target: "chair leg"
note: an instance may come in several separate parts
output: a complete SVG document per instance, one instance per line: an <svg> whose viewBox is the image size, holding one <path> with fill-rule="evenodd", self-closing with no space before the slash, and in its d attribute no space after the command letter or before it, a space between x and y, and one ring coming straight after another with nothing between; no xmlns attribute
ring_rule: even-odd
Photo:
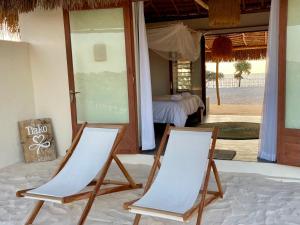
<svg viewBox="0 0 300 225"><path fill-rule="evenodd" d="M78 225L83 225L89 213L95 199L97 195L94 193L92 193L86 205L82 214L78 223Z"/></svg>
<svg viewBox="0 0 300 225"><path fill-rule="evenodd" d="M117 164L121 171L132 187L133 188L137 187L136 186L136 184L134 180L130 175L122 163L116 155L114 155L113 158Z"/></svg>
<svg viewBox="0 0 300 225"><path fill-rule="evenodd" d="M201 223L202 217L204 206L205 201L203 199L201 203L199 206L198 214L197 219L196 225L200 225Z"/></svg>
<svg viewBox="0 0 300 225"><path fill-rule="evenodd" d="M136 214L133 224L134 225L138 225L140 221L141 217L141 214Z"/></svg>
<svg viewBox="0 0 300 225"><path fill-rule="evenodd" d="M218 171L216 166L215 161L212 161L212 167L215 178L219 192L221 198L223 198L224 193L222 187Z"/></svg>
<svg viewBox="0 0 300 225"><path fill-rule="evenodd" d="M29 225L33 223L40 210L44 203L44 201L38 201L35 206L32 212L26 222L25 225Z"/></svg>

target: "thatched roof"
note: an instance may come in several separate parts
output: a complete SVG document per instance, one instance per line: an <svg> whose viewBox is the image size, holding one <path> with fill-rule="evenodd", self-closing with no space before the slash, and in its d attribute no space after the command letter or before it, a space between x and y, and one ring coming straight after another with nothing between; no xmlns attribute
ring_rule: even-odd
<svg viewBox="0 0 300 225"><path fill-rule="evenodd" d="M232 41L233 51L232 58L228 61L247 60L255 60L264 59L266 56L268 36L268 31L258 31L260 32L237 33L232 34L222 35L228 37ZM215 38L219 36L216 35L211 35L205 37L206 43L206 61L214 61L211 52L212 45Z"/></svg>
<svg viewBox="0 0 300 225"><path fill-rule="evenodd" d="M193 0L147 0L144 2L145 6L145 12L146 22L149 23L159 22L166 21L175 21L188 19L203 18L208 18L209 11L198 4ZM267 12L270 10L271 0L242 0L240 6L241 14L253 13L262 12ZM209 5L211 3L216 1L213 0L203 0L203 2ZM223 0L223 2L227 2L224 4L228 4L229 0Z"/></svg>
<svg viewBox="0 0 300 225"><path fill-rule="evenodd" d="M60 7L67 9L72 9L88 7L89 8L93 8L110 4L117 4L127 0L0 0L0 26L4 25L8 27L10 31L15 32L18 30L18 17L19 13L26 13L32 11L37 8L48 10L53 9Z"/></svg>

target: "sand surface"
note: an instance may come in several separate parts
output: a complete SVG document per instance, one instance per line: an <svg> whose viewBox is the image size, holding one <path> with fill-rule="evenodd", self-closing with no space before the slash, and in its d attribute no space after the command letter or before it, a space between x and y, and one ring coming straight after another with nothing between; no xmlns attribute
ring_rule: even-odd
<svg viewBox="0 0 300 225"><path fill-rule="evenodd" d="M222 172L220 174L225 194L224 199L216 201L205 210L202 225L300 225L300 180L296 179L287 181L279 178L273 178L255 174L229 173ZM56 166L58 161L44 163L28 164L28 165L21 163L0 170L0 225L12 225L23 224L33 205L34 201L27 199L20 199L15 197L15 191L20 189L33 187L37 185L41 184L47 180ZM133 215L122 209L122 204L127 201L132 200L140 196L142 190L137 190L133 191L127 191L99 197L97 198L86 223L88 225L119 225L132 224L133 219ZM47 203L42 209L36 220L35 224L52 225L67 225L76 224L79 217L85 204L85 200L67 205L62 205L51 203ZM133 176L138 182L145 182L149 171L150 167L142 165L126 165ZM153 225L174 224L182 224L182 223L148 217L143 217L141 224ZM121 177L117 168L113 167L110 172L109 177L117 178ZM195 224L195 215L192 220L188 224Z"/></svg>
<svg viewBox="0 0 300 225"><path fill-rule="evenodd" d="M263 105L257 105L253 104L249 105L245 104L223 104L219 105L215 104L211 104L209 107L209 115L232 115L251 116L260 116L262 115Z"/></svg>
<svg viewBox="0 0 300 225"><path fill-rule="evenodd" d="M264 87L236 87L232 88L220 88L220 92L221 102L223 104L248 104L246 105L258 104L262 105L263 104L264 92ZM216 93L216 89L214 88L207 88L206 91L207 91L206 96L210 98L210 103L212 104L216 104L217 102Z"/></svg>

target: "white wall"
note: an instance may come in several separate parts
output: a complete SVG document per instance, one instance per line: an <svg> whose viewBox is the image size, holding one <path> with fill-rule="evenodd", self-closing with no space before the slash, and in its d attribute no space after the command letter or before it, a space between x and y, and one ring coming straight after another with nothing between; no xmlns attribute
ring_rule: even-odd
<svg viewBox="0 0 300 225"><path fill-rule="evenodd" d="M150 50L149 52L150 64L151 77L152 87L152 92L153 96L166 95L170 94L169 70L169 61L163 58L157 54Z"/></svg>
<svg viewBox="0 0 300 225"><path fill-rule="evenodd" d="M69 99L68 79L66 55L65 38L64 34L63 15L62 10L57 10L53 11L37 11L27 14L20 15L21 40L30 43L29 49L30 63L32 75L34 95L36 116L37 118L48 117L52 118L59 154L64 155L71 142L71 117Z"/></svg>
<svg viewBox="0 0 300 225"><path fill-rule="evenodd" d="M24 43L4 41L0 41L0 66L1 70L0 75L0 116L1 120L0 151L0 168L23 160L23 156L20 144L18 132L18 126L17 122L19 121L33 118L35 114L34 105L33 89L30 71L28 45Z"/></svg>

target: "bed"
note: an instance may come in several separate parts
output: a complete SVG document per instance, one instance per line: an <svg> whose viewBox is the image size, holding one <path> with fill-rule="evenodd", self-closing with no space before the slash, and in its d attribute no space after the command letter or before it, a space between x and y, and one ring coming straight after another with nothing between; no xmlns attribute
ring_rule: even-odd
<svg viewBox="0 0 300 225"><path fill-rule="evenodd" d="M203 113L205 106L200 97L196 95L187 94L185 95L173 95L157 96L153 98L153 117L154 123L169 123L179 127L184 127L188 118L188 116L193 114L197 112Z"/></svg>

